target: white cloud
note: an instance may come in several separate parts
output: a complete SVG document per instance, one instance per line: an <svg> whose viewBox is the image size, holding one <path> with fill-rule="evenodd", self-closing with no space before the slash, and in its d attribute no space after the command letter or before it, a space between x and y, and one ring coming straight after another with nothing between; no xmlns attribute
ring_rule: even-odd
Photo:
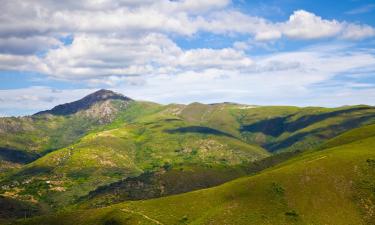
<svg viewBox="0 0 375 225"><path fill-rule="evenodd" d="M291 38L302 39L312 39L330 37L337 35L342 29L342 24L335 20L330 21L322 19L321 17L317 16L312 13L302 10L298 10L292 14L287 22L280 25L284 35Z"/></svg>
<svg viewBox="0 0 375 225"><path fill-rule="evenodd" d="M274 23L266 19L245 14L230 7L231 1L227 0L215 0L203 1L191 0L171 1L167 0L151 1L116 1L112 0L92 1L68 1L63 3L47 0L31 1L11 0L5 0L2 6L2 13L0 21L0 37L20 37L40 35L54 36L69 33L81 33L112 36L117 35L139 35L151 32L184 35L193 35L200 31L205 31L214 33L227 34L239 33L252 35L257 40L269 40L278 39L282 36L301 39L313 39L340 36L345 33L344 37L351 38L351 30L355 24L324 19L312 13L302 10L295 11L286 22ZM373 27L358 25L355 30L356 34L364 31L367 35L355 35L355 39L375 36L367 31Z"/></svg>
<svg viewBox="0 0 375 225"><path fill-rule="evenodd" d="M45 51L51 49L49 48L54 48L58 47L62 45L61 41L51 37L37 36L32 36L34 37L18 38L20 37L0 38L0 53L19 55L31 55L41 51Z"/></svg>
<svg viewBox="0 0 375 225"><path fill-rule="evenodd" d="M18 110L29 112L31 111L35 112L51 108L57 105L72 101L77 100L88 94L96 90L94 89L86 89L64 90L55 90L48 87L43 87L35 86L37 87L32 87L17 89L4 90L0 90L0 99L4 100L1 102L0 110L3 112L13 110L17 111Z"/></svg>
<svg viewBox="0 0 375 225"><path fill-rule="evenodd" d="M247 68L253 65L253 61L248 57L241 51L236 50L229 48L217 50L211 49L197 49L189 50L185 52L179 57L178 62L178 66L182 66L188 70L198 70L211 68L222 69L235 69Z"/></svg>
<svg viewBox="0 0 375 225"><path fill-rule="evenodd" d="M249 43L242 43L242 48L237 43L234 48L212 49L204 48L188 50L183 50L170 39L172 35L193 35L200 31L210 32L216 34L247 34L255 40L260 43L285 37L295 39L313 39L333 37L355 40L370 37L375 35L374 27L331 20L326 20L312 13L302 10L295 11L286 22L273 23L263 18L249 16L237 10L227 8L231 1L225 0L214 0L202 2L194 0L173 1L161 0L157 2L143 1L85 1L78 3L69 0L64 6L52 1L44 0L35 2L15 1L5 1L4 8L8 10L0 18L0 49L4 52L0 56L0 69L7 70L29 70L44 73L54 78L69 80L91 79L91 83L110 77L133 76L179 73L183 71L196 71L213 68L237 71L249 71L254 70L253 61L244 51L249 48ZM62 45L55 37L73 33L74 39L72 45ZM19 54L29 54L36 51L42 51L49 48L41 57L33 56L27 57L15 56Z"/></svg>
<svg viewBox="0 0 375 225"><path fill-rule="evenodd" d="M344 29L341 37L344 39L355 40L357 40L370 37L374 37L375 35L375 30L374 28L367 25L348 24L346 24L346 28Z"/></svg>
<svg viewBox="0 0 375 225"><path fill-rule="evenodd" d="M38 57L34 56L10 55L12 54L0 54L0 70L8 70L29 71L41 71L43 66L40 62L40 60Z"/></svg>
<svg viewBox="0 0 375 225"><path fill-rule="evenodd" d="M113 38L86 36L76 36L72 44L53 50L49 51L45 58L39 61L39 68L43 68L42 72L56 78L69 80L86 79L106 79L110 77L129 76L154 75L163 74L174 74L184 70L200 71L210 68L225 69L230 70L247 69L253 65L253 61L242 51L231 48L219 49L210 49L206 48L187 50L183 50L167 37L160 34L150 34L139 39L127 38Z"/></svg>
<svg viewBox="0 0 375 225"><path fill-rule="evenodd" d="M181 50L171 41L163 35L159 34L151 34L138 39L128 38L112 38L88 36L83 35L76 36L72 44L49 52L41 63L43 64L45 69L43 72L51 76L64 79L76 79L102 77L117 75L125 75L129 76L150 74L155 72L158 68L158 66L167 62L175 60L175 56L180 54Z"/></svg>

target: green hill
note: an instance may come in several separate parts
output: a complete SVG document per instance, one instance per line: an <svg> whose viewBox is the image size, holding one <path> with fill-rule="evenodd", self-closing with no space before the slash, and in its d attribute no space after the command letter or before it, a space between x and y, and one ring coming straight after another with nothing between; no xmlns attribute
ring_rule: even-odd
<svg viewBox="0 0 375 225"><path fill-rule="evenodd" d="M245 221L252 221L256 224L274 224L276 220L284 223L319 224L329 224L336 219L338 224L342 224L337 213L330 209L337 203L349 208L343 209L355 223L361 208L359 201L373 201L358 198L372 196L366 189L372 190L372 181L364 180L373 176L370 168L365 167L375 160L370 150L375 132L375 107L361 105L336 108L276 106L254 106L231 103L206 104L194 103L188 105L176 104L163 105L151 102L137 101L107 90L100 90L80 100L26 117L0 118L0 195L13 203L15 212L24 212L24 205L43 206L43 210L33 211L33 216L50 210L56 212L110 206L105 208L78 212L91 218L94 222L82 217L82 223L93 224L105 221L127 220L129 224L150 221L147 217L162 221L166 224L191 223L195 224L216 223L227 220L239 224ZM331 222L323 212L318 211L319 206L334 214ZM2 218L21 215L7 211ZM229 182L216 188L193 192L189 191L212 187ZM307 211L309 207L317 214L316 218ZM158 198L186 192L190 193L164 198ZM191 209L194 205L210 210ZM253 176L227 182L250 174ZM179 201L185 203L180 207L174 207ZM66 218L78 216L68 213ZM316 201L307 198L316 195ZM147 200L128 203L131 200ZM370 174L367 178L362 170ZM355 188L365 184L361 190ZM68 220L60 220L63 225ZM248 212L252 206L255 211Z"/></svg>
<svg viewBox="0 0 375 225"><path fill-rule="evenodd" d="M141 122L124 125L119 128L96 132L89 134L76 143L65 148L54 151L21 168L4 179L3 184L12 183L11 188L5 191L9 194L15 195L24 200L36 199L40 201L44 201L55 207L69 204L99 187L128 177L139 176L142 172L158 170L163 167L175 167L179 170L188 169L195 165L214 169L222 167L235 167L259 159L266 157L270 154L260 147L248 144L229 134L211 128L198 126L191 126L187 123L178 119L154 118L152 122Z"/></svg>
<svg viewBox="0 0 375 225"><path fill-rule="evenodd" d="M273 106L252 106L230 103L211 104L207 105L198 103L194 103L187 105L168 105L165 110L158 113L168 113L190 123L215 129L232 135L248 143L260 145L270 152L292 151L301 150L307 150L316 148L327 140L351 129L365 125L375 123L375 108L371 106L360 105L335 108L309 107Z"/></svg>
<svg viewBox="0 0 375 225"><path fill-rule="evenodd" d="M57 106L53 109L48 111L44 111L31 116L21 117L0 118L0 172L8 170L12 168L18 168L22 165L31 162L36 159L49 152L66 146L73 143L91 131L104 126L110 123L117 118L118 114L130 106L133 101L119 94L110 91L100 90L82 99L75 102Z"/></svg>
<svg viewBox="0 0 375 225"><path fill-rule="evenodd" d="M73 222L77 224L218 224L349 224L374 224L375 196L374 190L375 184L375 152L372 148L375 144L375 137L364 138L350 143L319 151L306 153L255 175L238 179L216 187L173 196L143 201L127 202L104 208L61 213L45 217L38 217L25 221L20 221L14 224L69 224ZM355 133L360 133L362 129L358 129Z"/></svg>

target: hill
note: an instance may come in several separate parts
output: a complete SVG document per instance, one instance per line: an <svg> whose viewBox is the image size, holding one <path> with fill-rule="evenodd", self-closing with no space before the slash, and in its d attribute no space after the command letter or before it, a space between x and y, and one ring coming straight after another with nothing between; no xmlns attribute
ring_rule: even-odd
<svg viewBox="0 0 375 225"><path fill-rule="evenodd" d="M51 110L41 112L32 116L0 118L0 172L13 168L18 168L22 165L31 162L45 154L73 143L89 132L112 122L117 116L117 114L125 109L131 104L132 100L119 94L110 91L100 90L80 100L75 102L57 106Z"/></svg>
<svg viewBox="0 0 375 225"><path fill-rule="evenodd" d="M375 120L375 107L362 105L333 108L277 106L254 106L232 103L203 104L199 103L162 105L157 103L133 100L120 94L105 90L100 90L75 102L64 104L28 117L8 118L0 118L0 196L23 204L13 204L22 212L24 203L43 207L44 211L60 211L78 207L82 209L108 206L124 201L157 198L215 186L243 176L256 173L290 159L295 162L310 154L320 154L322 150L356 142L360 139L373 137Z"/></svg>
<svg viewBox="0 0 375 225"><path fill-rule="evenodd" d="M346 224L373 224L375 220L375 195L373 191L375 170L375 153L372 148L375 143L375 137L371 136L348 143L324 150L305 153L297 157L255 175L238 179L216 187L173 196L143 201L126 202L104 208L87 210L78 210L16 222L15 224L71 224L72 220L79 224L221 224ZM354 133L361 133L361 128Z"/></svg>
<svg viewBox="0 0 375 225"><path fill-rule="evenodd" d="M124 125L120 128L96 132L89 134L76 143L65 148L54 151L28 164L4 179L3 184L13 183L5 192L9 194L15 195L22 199L35 199L46 202L55 207L68 204L98 187L129 177L137 176L144 172L153 171L163 168L174 168L178 170L190 170L196 166L214 170L221 167L235 167L267 156L270 154L260 147L248 144L228 134L210 128L189 126L179 120L171 120L167 123L163 119L158 121Z"/></svg>

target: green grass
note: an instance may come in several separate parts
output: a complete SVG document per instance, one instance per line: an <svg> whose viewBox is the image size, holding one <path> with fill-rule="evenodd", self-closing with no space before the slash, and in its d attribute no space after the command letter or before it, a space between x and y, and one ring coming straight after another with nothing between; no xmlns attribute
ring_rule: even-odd
<svg viewBox="0 0 375 225"><path fill-rule="evenodd" d="M12 184L12 192L17 191L18 198L26 200L35 199L42 202L46 202L54 208L58 208L72 204L79 198L86 195L100 186L106 185L128 177L137 176L143 172L157 170L167 164L176 167L193 164L210 168L220 166L235 167L249 162L267 157L270 154L260 147L251 145L231 136L226 136L219 133L196 132L180 133L171 133L167 131L186 126L186 122L178 120L166 120L165 116L158 120L153 118L152 122L143 122L124 124L120 128L90 133L74 144L62 149L54 151L23 167L19 170L7 176L2 183L8 184L18 180L18 184ZM234 177L238 177L241 173Z"/></svg>
<svg viewBox="0 0 375 225"><path fill-rule="evenodd" d="M206 105L201 103L160 105L152 102L132 101L124 107L123 102L115 100L109 104L115 113L111 115L101 115L101 103L90 109L67 116L37 115L39 116L0 119L0 147L35 156L39 159L28 163L7 161L8 155L0 155L0 194L7 195L19 200L44 202L56 210L75 208L78 200L101 187L129 178L137 180L144 174L157 172L166 165L172 168L168 173L149 182L146 190L159 191L165 187L164 193L139 198L151 198L194 190L200 187L209 187L248 173L258 172L276 164L281 163L256 175L234 181L219 187L161 199L126 203L117 206L135 211L131 213L119 210L115 206L104 209L79 212L85 215L90 211L102 216L86 215L89 219L79 216L82 223L92 224L121 220L131 224L139 221L146 224L151 221L139 213L144 213L167 224L202 224L224 221L240 224L249 221L272 224L279 220L284 224L330 224L334 221L340 225L339 214L331 208L336 204L345 206L342 213L348 213L348 222L358 222L358 211L367 221L366 206L370 208L367 197L372 195L372 171L370 167L375 159L371 154L372 138L375 134L375 108L368 106L355 106L335 108L308 107L302 108L285 106L257 107L228 103ZM107 202L109 192L102 198L94 199L86 205L108 205L122 200L135 199L139 197L119 198L115 196ZM310 207L319 216L315 217L306 211ZM203 175L207 175L208 185L199 186L205 180ZM319 212L318 207L327 208L327 212ZM267 158L274 152L285 153ZM317 200L308 199L308 196L317 196ZM332 222L327 213L334 213ZM162 187L159 182L171 182ZM304 205L297 204L299 198ZM65 214L73 218L78 215ZM199 209L198 205L209 210ZM341 193L340 184L345 192ZM250 163L257 160L263 160L256 163ZM328 148L333 149L314 152ZM306 152L300 156L296 153ZM224 179L213 179L218 176ZM183 202L182 206L175 206Z"/></svg>
<svg viewBox="0 0 375 225"><path fill-rule="evenodd" d="M71 224L72 220L77 224L125 224L157 224L151 221L158 221L162 224L317 224L354 224L373 224L375 220L373 213L375 206L374 180L375 170L375 152L372 148L375 144L375 137L369 137L351 143L320 151L306 153L255 175L238 179L216 187L178 195L143 201L126 202L99 209L69 212L36 218L26 221L19 221L19 224Z"/></svg>
<svg viewBox="0 0 375 225"><path fill-rule="evenodd" d="M137 200L154 198L187 192L199 189L215 186L242 176L246 175L246 170L242 167L214 166L188 165L172 166L168 164L162 168L156 171L143 173L140 176L128 178L111 184L100 187L78 201L78 208L94 208L106 206L129 200Z"/></svg>
<svg viewBox="0 0 375 225"><path fill-rule="evenodd" d="M0 147L8 149L12 149L27 154L37 154L41 156L51 151L65 147L75 142L85 135L95 130L103 129L105 125L111 122L107 115L100 115L100 108L105 104L99 103L88 110L65 116L43 115L37 115L25 117L18 117L0 118ZM124 111L122 102L118 100L114 100L109 103L113 112L112 116L117 118L117 114ZM99 111L99 113L95 114L95 110Z"/></svg>
<svg viewBox="0 0 375 225"><path fill-rule="evenodd" d="M322 147L323 148L329 148L337 146L344 144L346 144L362 139L375 136L375 125L367 125L369 126L365 126L348 131L343 134L331 139L325 143Z"/></svg>

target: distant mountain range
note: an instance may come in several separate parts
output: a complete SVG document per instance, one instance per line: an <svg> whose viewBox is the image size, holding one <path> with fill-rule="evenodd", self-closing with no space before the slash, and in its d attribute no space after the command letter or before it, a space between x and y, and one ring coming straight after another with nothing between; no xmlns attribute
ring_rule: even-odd
<svg viewBox="0 0 375 225"><path fill-rule="evenodd" d="M79 224L365 224L375 222L375 192L370 188L375 187L373 164L375 153L372 149L375 135L375 107L363 105L334 108L281 106L251 106L234 103L203 104L199 103L163 105L151 102L138 101L108 90L100 90L74 102L64 104L31 116L0 118L0 216L6 224L71 224L72 220ZM37 215L44 216L26 220L14 220L21 217L31 217ZM186 192L190 192L175 196L163 197ZM206 188L218 186L194 192L190 191ZM128 200L147 200L130 202Z"/></svg>

